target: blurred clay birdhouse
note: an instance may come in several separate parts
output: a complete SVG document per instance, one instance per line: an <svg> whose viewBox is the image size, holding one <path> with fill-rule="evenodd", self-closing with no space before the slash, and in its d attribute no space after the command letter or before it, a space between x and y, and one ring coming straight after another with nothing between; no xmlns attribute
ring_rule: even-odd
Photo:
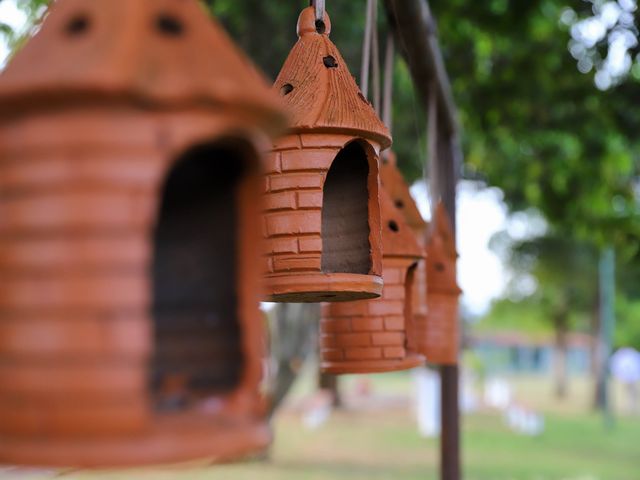
<svg viewBox="0 0 640 480"><path fill-rule="evenodd" d="M427 303L428 311L425 324L417 326L416 338L421 342L418 348L427 358L430 363L449 365L457 364L458 360L459 341L458 298L461 292L456 279L456 268L457 254L455 246L455 240L447 212L443 204L439 203L436 208L431 225L427 246Z"/></svg>
<svg viewBox="0 0 640 480"><path fill-rule="evenodd" d="M274 86L283 98L293 125L287 135L276 142L268 160L268 175L266 181L266 203L265 228L268 248L266 281L269 300L284 302L308 302L353 300L378 297L382 291L380 221L378 198L379 171L378 166L379 151L391 145L390 134L360 91L336 47L329 38L331 23L326 13L323 22L315 22L313 6L300 13L297 29L299 39L284 64Z"/></svg>
<svg viewBox="0 0 640 480"><path fill-rule="evenodd" d="M210 20L197 0L59 0L54 2L40 30L12 60L0 77L0 271L0 463L92 467L172 462L202 457L227 461L264 448L270 439L259 394L263 332L259 309L262 174L260 149L269 144L267 133L285 125L278 99L217 23Z"/></svg>
<svg viewBox="0 0 640 480"><path fill-rule="evenodd" d="M397 165L397 158L395 152L391 151L386 151L386 156L381 165L380 172L381 184L388 193L392 200L395 207L402 212L403 217L408 226L414 231L418 240L424 239L426 230L428 224L423 218L411 194L409 186ZM423 240L421 244L425 244Z"/></svg>
<svg viewBox="0 0 640 480"><path fill-rule="evenodd" d="M423 255L411 230L385 190L381 188L380 201L382 220L383 265L384 288L381 298L350 302L328 303L323 305L320 325L321 337L321 368L323 372L338 374L382 372L412 368L423 363L425 358L416 353L413 343L413 329L412 294L417 264Z"/></svg>
<svg viewBox="0 0 640 480"><path fill-rule="evenodd" d="M413 232L421 250L425 253L425 247L428 224L423 218L411 193L408 185L397 165L395 152L388 151L381 165L380 174L382 187L389 193L394 205L401 213L406 223ZM426 272L426 261L420 261L416 269L413 285L412 299L413 303L413 312L416 324L423 324L427 313L426 294L427 277Z"/></svg>

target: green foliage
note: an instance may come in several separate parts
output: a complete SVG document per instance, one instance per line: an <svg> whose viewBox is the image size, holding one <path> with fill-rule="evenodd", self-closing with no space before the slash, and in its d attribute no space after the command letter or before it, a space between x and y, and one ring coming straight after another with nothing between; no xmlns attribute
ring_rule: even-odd
<svg viewBox="0 0 640 480"><path fill-rule="evenodd" d="M505 231L492 238L492 246L502 257L504 262L510 267L512 278L507 292L508 298L497 301L485 319L483 328L514 328L532 333L548 332L560 327L584 331L588 330L597 297L597 279L598 251L588 244L576 242L570 238L551 232L544 236L518 241L511 238ZM535 290L523 291L522 284L535 282Z"/></svg>
<svg viewBox="0 0 640 480"><path fill-rule="evenodd" d="M544 236L517 242L504 231L492 238L492 247L509 267L512 275L506 297L494 302L490 311L482 318L477 327L481 331L516 330L526 332L532 335L547 334L553 331L553 322L560 315L567 315L567 324L570 329L586 332L591 330L598 311L598 270L599 250L589 243L580 242L552 231ZM615 346L632 346L640 350L640 255L629 258L619 258L616 267L616 328L614 342ZM535 291L522 292L522 282L534 279L536 286Z"/></svg>
<svg viewBox="0 0 640 480"><path fill-rule="evenodd" d="M622 295L618 295L616 301L616 328L614 334L614 347L631 346L640 350L640 300L636 299L631 299Z"/></svg>
<svg viewBox="0 0 640 480"><path fill-rule="evenodd" d="M433 9L439 21L440 37L464 129L468 168L505 192L505 199L513 209L524 209L532 206L540 210L558 231L600 244L611 242L634 251L637 242L630 242L640 231L633 185L639 166L639 148L635 132L640 126L640 117L629 108L638 92L631 95L632 85L603 92L596 89L590 76L579 73L567 49L570 36L567 27L559 21L566 2L553 0L470 2L466 0L433 0Z"/></svg>
<svg viewBox="0 0 640 480"><path fill-rule="evenodd" d="M525 333L533 337L547 337L553 334L552 324L549 320L548 314L534 298L528 298L516 300L505 298L494 302L489 312L480 320L475 329L480 332L485 332L516 331Z"/></svg>
<svg viewBox="0 0 640 480"><path fill-rule="evenodd" d="M17 7L27 16L27 27L25 31L21 32L17 32L9 25L0 21L0 41L4 40L12 51L17 50L28 38L39 21L44 15L51 0L16 0Z"/></svg>
<svg viewBox="0 0 640 480"><path fill-rule="evenodd" d="M616 302L615 306L616 324L616 329L614 333L614 344L617 346L632 346L640 351L640 256L636 256L631 259L621 259L617 262L616 269Z"/></svg>

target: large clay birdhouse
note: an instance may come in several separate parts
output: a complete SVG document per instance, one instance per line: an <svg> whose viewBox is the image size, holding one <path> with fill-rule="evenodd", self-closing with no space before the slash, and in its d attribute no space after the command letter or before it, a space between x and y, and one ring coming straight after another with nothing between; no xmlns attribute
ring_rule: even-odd
<svg viewBox="0 0 640 480"><path fill-rule="evenodd" d="M394 205L401 213L405 221L413 232L420 248L424 253L428 224L423 218L410 192L409 186L397 166L396 154L389 150L381 165L380 174L382 187L389 193ZM417 324L424 323L427 311L426 294L427 277L426 272L426 262L421 261L416 268L412 297L413 303L413 311Z"/></svg>
<svg viewBox="0 0 640 480"><path fill-rule="evenodd" d="M391 145L390 134L359 90L336 46L328 39L331 28L328 16L316 24L313 6L301 12L297 28L299 39L284 64L274 86L283 98L293 125L286 136L276 142L268 160L269 169L266 181L266 214L264 220L268 246L267 295L271 301L292 302L342 301L378 297L382 291L380 221L378 198L378 159L380 150Z"/></svg>
<svg viewBox="0 0 640 480"><path fill-rule="evenodd" d="M41 28L0 75L0 310L0 463L94 467L180 461L198 457L227 460L261 449L271 440L262 415L263 401L259 396L263 331L258 306L260 295L260 201L262 197L261 147L269 145L265 132L284 124L277 97L217 24L209 19L197 0L59 0L54 2Z"/></svg>
<svg viewBox="0 0 640 480"><path fill-rule="evenodd" d="M419 350L426 355L429 362L434 364L453 365L458 363L459 338L458 299L461 292L456 279L456 267L457 255L453 233L447 212L443 204L439 202L435 211L427 244L427 303L428 311L426 324L418 326L424 331L418 330L416 338L423 342L420 346Z"/></svg>
<svg viewBox="0 0 640 480"><path fill-rule="evenodd" d="M385 190L381 188L380 201L382 217L383 267L384 287L382 297L376 299L323 304L320 327L321 335L321 368L323 372L338 374L382 372L412 368L423 363L425 358L416 353L413 343L413 329L412 294L416 268L423 255L411 230Z"/></svg>

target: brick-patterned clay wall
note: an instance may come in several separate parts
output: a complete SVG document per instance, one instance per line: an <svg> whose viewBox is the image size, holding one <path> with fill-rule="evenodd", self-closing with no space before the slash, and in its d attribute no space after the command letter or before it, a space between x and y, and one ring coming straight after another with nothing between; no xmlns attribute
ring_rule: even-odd
<svg viewBox="0 0 640 480"><path fill-rule="evenodd" d="M321 357L323 362L359 361L400 360L406 356L405 313L405 281L408 267L412 264L410 260L396 260L391 262L386 259L383 271L384 288L382 297L372 300L330 303L323 304L320 331Z"/></svg>
<svg viewBox="0 0 640 480"><path fill-rule="evenodd" d="M154 215L157 189L164 167L154 147L153 125L142 116L85 112L18 120L0 132L0 189L4 195L0 204L0 269L4 281L0 292L0 360L0 433L28 435L114 433L139 431L147 421L145 362L151 347L150 326L147 316L149 297L146 269L150 254L147 236ZM124 138L122 131L136 132L138 138Z"/></svg>
<svg viewBox="0 0 640 480"><path fill-rule="evenodd" d="M154 301L152 257L178 257L172 253L154 255L153 238L162 188L169 168L187 149L219 140L257 167L261 138L284 127L287 119L276 96L219 24L207 15L196 0L176 2L159 14L157 2L59 0L53 3L37 34L30 39L0 75L0 341L0 463L54 467L107 467L180 462L200 457L229 460L265 448L269 441L266 424L243 413L258 404L261 327L258 306L258 260L249 268L234 252L257 251L256 242L235 241L232 253L208 247L241 267L235 304L248 335L243 335L242 384L232 395L221 397L213 409L189 409L180 420L150 410L149 359L155 349L150 305ZM241 185L235 198L243 213L238 223L259 225L258 211L247 220L248 187ZM207 274L217 269L189 256L175 260ZM258 182L252 182L253 199L261 194ZM241 239L249 238L244 229L236 228ZM226 411L244 417L235 422ZM205 321L217 318L210 308ZM201 307L192 298L188 306ZM237 219L236 208L227 210ZM192 236L198 238L197 225Z"/></svg>
<svg viewBox="0 0 640 480"><path fill-rule="evenodd" d="M428 314L423 322L416 322L416 336L419 340L418 347L421 353L425 354L428 362L435 364L455 365L458 361L459 340L458 313L458 293L427 292Z"/></svg>
<svg viewBox="0 0 640 480"><path fill-rule="evenodd" d="M267 157L265 183L265 205L266 213L263 218L263 227L267 245L267 269L268 273L315 272L320 270L322 245L321 230L322 190L326 175L335 157L349 138L336 135L293 134L285 137L274 145L274 149ZM304 155L299 154L304 146Z"/></svg>
<svg viewBox="0 0 640 480"><path fill-rule="evenodd" d="M416 326L418 330L419 348L430 363L439 364L456 364L458 359L459 339L458 298L461 292L456 279L456 266L457 254L455 248L455 241L447 213L442 203L438 203L432 222L432 228L427 245L427 290L427 315L417 319Z"/></svg>
<svg viewBox="0 0 640 480"><path fill-rule="evenodd" d="M369 140L340 133L291 133L277 141L267 158L264 191L264 213L261 226L266 246L265 260L262 266L265 275L266 297L272 301L289 302L313 302L355 300L378 297L382 289L382 254L380 224L378 160L379 145Z"/></svg>
<svg viewBox="0 0 640 480"><path fill-rule="evenodd" d="M428 282L427 269L427 258L420 262L415 268L412 294L413 322L410 341L418 353L427 356L427 361L431 361L427 355L428 332L427 325L428 310L427 295L427 286ZM424 232L414 231L419 245L426 255L425 237Z"/></svg>
<svg viewBox="0 0 640 480"><path fill-rule="evenodd" d="M256 415L262 409L258 397L262 333L257 301L258 281L256 241L260 235L249 235L248 222L258 231L260 187L257 178L252 184L253 214L243 213L250 197L243 191L240 252L239 318L242 322L244 359L241 385L221 401L223 423L217 421L219 413L189 408L181 422L164 422L165 415L152 413L149 392L149 361L155 348L150 308L153 298L150 270L153 255L152 236L159 209L160 194L170 167L191 147L210 140L217 131L240 131L245 120L240 117L235 125L210 114L156 114L123 109L103 110L97 108L44 114L14 119L0 128L0 324L0 463L57 466L106 466L152 464L183 461L201 457L229 459L263 449L271 439L264 424Z"/></svg>

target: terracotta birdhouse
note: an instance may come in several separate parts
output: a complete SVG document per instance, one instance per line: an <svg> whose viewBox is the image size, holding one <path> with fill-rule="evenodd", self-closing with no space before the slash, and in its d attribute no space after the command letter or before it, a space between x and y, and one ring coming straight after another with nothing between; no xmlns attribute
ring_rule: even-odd
<svg viewBox="0 0 640 480"><path fill-rule="evenodd" d="M284 100L293 124L287 135L276 142L268 160L268 175L266 181L266 212L264 224L268 247L266 280L268 297L271 301L294 302L342 301L378 297L382 291L380 221L378 198L379 169L378 158L380 149L391 145L390 134L358 88L337 48L329 39L331 25L327 15L322 22L315 22L314 9L310 7L301 12L297 28L299 39L285 62L274 87Z"/></svg>
<svg viewBox="0 0 640 480"><path fill-rule="evenodd" d="M447 212L443 204L439 203L435 211L427 244L427 302L428 312L425 326L419 325L416 337L421 343L418 348L420 352L424 353L430 363L439 364L456 364L458 360L459 341L458 298L461 292L456 279L456 267L457 255L455 247L455 241Z"/></svg>
<svg viewBox="0 0 640 480"><path fill-rule="evenodd" d="M207 16L197 0L59 0L53 3L41 28L0 75L0 401L0 463L92 467L172 462L202 457L229 460L263 448L270 441L258 388L261 377L262 323L259 312L260 254L261 148L267 144L265 132L279 128L284 122L278 99L218 25Z"/></svg>
<svg viewBox="0 0 640 480"><path fill-rule="evenodd" d="M395 152L387 151L382 163L380 171L381 183L384 189L389 193L394 205L401 213L406 223L414 233L417 242L423 252L425 251L426 236L428 224L423 218L410 192L409 187L397 165ZM427 282L426 271L426 262L422 261L418 265L415 272L412 297L413 303L413 312L417 322L423 322L427 312L426 297L426 286Z"/></svg>
<svg viewBox="0 0 640 480"><path fill-rule="evenodd" d="M416 353L413 337L412 293L417 263L422 259L422 253L411 230L384 189L380 189L380 200L382 219L383 267L384 287L382 297L377 299L323 304L320 327L321 335L321 369L325 372L337 374L382 372L412 368L424 362L424 358Z"/></svg>

